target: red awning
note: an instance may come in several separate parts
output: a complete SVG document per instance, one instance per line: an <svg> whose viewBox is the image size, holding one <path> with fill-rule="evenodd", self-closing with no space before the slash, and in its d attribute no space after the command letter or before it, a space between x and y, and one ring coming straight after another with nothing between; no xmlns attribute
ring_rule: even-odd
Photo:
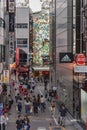
<svg viewBox="0 0 87 130"><path fill-rule="evenodd" d="M16 68L16 71L19 72L28 72L28 67L22 67L20 66Z"/></svg>

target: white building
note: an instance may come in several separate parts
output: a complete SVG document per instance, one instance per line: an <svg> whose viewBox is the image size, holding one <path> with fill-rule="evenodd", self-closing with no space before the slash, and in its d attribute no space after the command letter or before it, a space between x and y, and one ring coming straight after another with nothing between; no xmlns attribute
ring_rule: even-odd
<svg viewBox="0 0 87 130"><path fill-rule="evenodd" d="M18 6L20 7L16 7L16 11L15 15L16 13L15 20L15 36L16 44L16 48L20 48L21 52L21 56L24 57L22 60L22 61L19 62L24 63L28 63L29 58L28 60L29 54L29 7L27 6ZM24 59L24 62L23 60Z"/></svg>

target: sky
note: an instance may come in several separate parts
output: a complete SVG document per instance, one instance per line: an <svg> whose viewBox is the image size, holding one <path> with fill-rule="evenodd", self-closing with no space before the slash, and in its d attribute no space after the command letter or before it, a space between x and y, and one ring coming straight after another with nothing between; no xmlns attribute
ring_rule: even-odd
<svg viewBox="0 0 87 130"><path fill-rule="evenodd" d="M31 9L32 9L33 12L36 12L41 10L41 4L40 0L29 0L29 4ZM22 2L21 3L25 1L26 0L16 0L17 4L18 2Z"/></svg>
<svg viewBox="0 0 87 130"><path fill-rule="evenodd" d="M29 0L30 4L30 6L33 12L40 11L41 9L41 5L40 0Z"/></svg>

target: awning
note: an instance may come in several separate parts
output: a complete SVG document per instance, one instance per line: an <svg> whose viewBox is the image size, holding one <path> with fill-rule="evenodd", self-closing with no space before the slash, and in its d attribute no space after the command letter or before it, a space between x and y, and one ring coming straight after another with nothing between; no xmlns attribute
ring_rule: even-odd
<svg viewBox="0 0 87 130"><path fill-rule="evenodd" d="M18 66L16 69L17 72L28 72L28 66L24 67L25 66Z"/></svg>

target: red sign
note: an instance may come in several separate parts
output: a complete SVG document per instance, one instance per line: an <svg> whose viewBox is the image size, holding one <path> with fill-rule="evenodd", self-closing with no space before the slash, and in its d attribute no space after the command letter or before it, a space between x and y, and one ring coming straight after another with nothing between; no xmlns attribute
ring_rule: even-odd
<svg viewBox="0 0 87 130"><path fill-rule="evenodd" d="M20 50L17 46L16 51L16 65L19 65L20 54Z"/></svg>
<svg viewBox="0 0 87 130"><path fill-rule="evenodd" d="M85 65L86 58L85 58L84 54L78 54L75 59L76 64L79 65Z"/></svg>

